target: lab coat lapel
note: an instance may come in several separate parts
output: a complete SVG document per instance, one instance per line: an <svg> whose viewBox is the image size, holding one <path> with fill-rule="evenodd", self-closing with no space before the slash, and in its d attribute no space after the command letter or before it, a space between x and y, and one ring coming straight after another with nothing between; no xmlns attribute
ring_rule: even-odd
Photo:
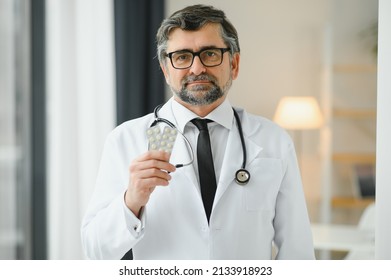
<svg viewBox="0 0 391 280"><path fill-rule="evenodd" d="M222 166L221 173L217 188L213 207L215 207L227 189L230 184L234 181L236 172L240 169L243 161L243 153L240 138L239 132L237 128L237 124L235 123L230 132L227 142L226 151L223 162ZM246 145L247 153L247 158L246 167L257 157L260 152L263 148L258 145L252 141L249 137L252 131L258 130L259 123L253 123L249 124L247 119L245 113L243 114L241 123L242 125L244 140Z"/></svg>

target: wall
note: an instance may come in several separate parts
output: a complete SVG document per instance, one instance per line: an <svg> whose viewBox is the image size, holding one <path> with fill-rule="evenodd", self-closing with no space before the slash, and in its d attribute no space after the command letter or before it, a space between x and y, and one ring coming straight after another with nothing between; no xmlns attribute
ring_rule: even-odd
<svg viewBox="0 0 391 280"><path fill-rule="evenodd" d="M391 174L388 170L391 165L391 151L389 147L391 140L391 128L389 121L391 118L391 110L389 109L391 102L391 82L390 78L391 68L391 54L389 50L391 49L391 19L389 16L391 12L391 1L385 0L379 0L379 45L378 68L378 120L377 129L378 133L377 138L377 188L376 199L377 203L376 214L376 259L391 259L391 220L389 216L391 209L390 199L391 195Z"/></svg>
<svg viewBox="0 0 391 280"><path fill-rule="evenodd" d="M224 10L228 17L238 30L241 47L241 66L239 78L235 81L230 93L230 102L244 107L251 112L272 118L279 99L285 95L316 95L319 91L319 74L321 43L321 31L324 23L328 16L328 5L326 0L275 1L267 0L256 0L244 1L239 5L237 1L216 0L208 1L197 1L187 0L183 1L167 0L167 15L188 5L199 3L209 4Z"/></svg>

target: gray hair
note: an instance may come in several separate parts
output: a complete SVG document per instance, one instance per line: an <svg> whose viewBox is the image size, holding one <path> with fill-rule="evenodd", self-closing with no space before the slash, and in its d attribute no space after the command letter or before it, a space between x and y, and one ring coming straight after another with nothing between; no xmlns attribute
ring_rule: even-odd
<svg viewBox="0 0 391 280"><path fill-rule="evenodd" d="M164 59L166 54L168 38L171 31L176 28L179 28L183 30L195 31L200 29L207 24L212 23L216 23L220 24L221 30L221 35L224 42L230 49L231 54L239 53L240 51L238 36L236 29L227 18L224 12L211 6L199 5L195 5L193 6L189 6L172 14L169 18L165 19L158 30L156 37L157 47L157 56L160 63L164 63Z"/></svg>

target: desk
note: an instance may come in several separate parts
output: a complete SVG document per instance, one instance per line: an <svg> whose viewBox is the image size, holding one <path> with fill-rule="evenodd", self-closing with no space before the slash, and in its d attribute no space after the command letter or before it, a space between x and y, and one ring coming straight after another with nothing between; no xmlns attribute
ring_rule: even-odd
<svg viewBox="0 0 391 280"><path fill-rule="evenodd" d="M350 251L373 252L374 250L374 243L375 233L371 230L361 229L356 226L347 225L327 224L311 224L314 242L314 248L320 250Z"/></svg>

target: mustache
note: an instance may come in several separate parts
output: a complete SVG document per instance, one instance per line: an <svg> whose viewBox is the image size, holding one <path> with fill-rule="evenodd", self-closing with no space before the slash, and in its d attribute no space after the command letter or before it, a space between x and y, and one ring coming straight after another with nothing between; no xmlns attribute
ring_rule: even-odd
<svg viewBox="0 0 391 280"><path fill-rule="evenodd" d="M202 74L197 76L193 75L187 76L183 79L182 84L184 86L186 86L188 83L198 81L208 81L215 85L216 85L216 80L214 77L207 74Z"/></svg>

